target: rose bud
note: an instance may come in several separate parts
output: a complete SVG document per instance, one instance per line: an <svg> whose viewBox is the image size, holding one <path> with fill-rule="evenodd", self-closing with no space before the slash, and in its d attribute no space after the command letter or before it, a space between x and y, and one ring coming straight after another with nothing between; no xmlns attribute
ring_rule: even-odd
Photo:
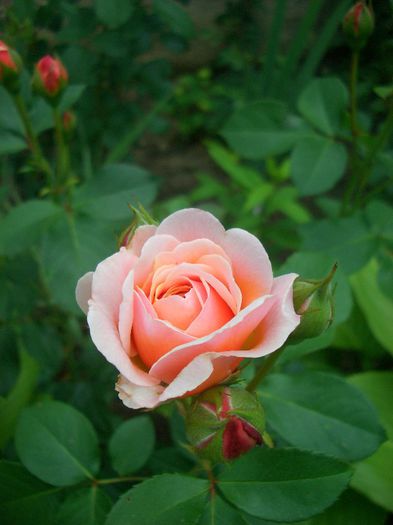
<svg viewBox="0 0 393 525"><path fill-rule="evenodd" d="M193 402L186 416L186 431L189 439L196 453L203 458L211 460L215 463L230 460L237 457L258 445L271 444L270 439L265 432L265 419L263 409L255 395L239 388L223 386L211 389L197 397Z"/></svg>
<svg viewBox="0 0 393 525"><path fill-rule="evenodd" d="M288 343L296 343L308 338L316 337L324 332L332 323L334 311L334 293L331 282L338 265L334 265L332 269L326 277L320 280L305 280L299 277L295 282L293 290L295 311L301 316L301 320L300 324L288 339Z"/></svg>
<svg viewBox="0 0 393 525"><path fill-rule="evenodd" d="M33 79L33 85L37 92L45 97L53 100L61 93L68 83L68 73L60 60L49 55L46 55L36 64Z"/></svg>
<svg viewBox="0 0 393 525"><path fill-rule="evenodd" d="M4 85L8 89L11 91L17 91L19 88L19 76L22 66L22 62L19 54L8 46L4 42L0 41L0 83Z"/></svg>
<svg viewBox="0 0 393 525"><path fill-rule="evenodd" d="M157 225L143 224L128 235L126 244L78 281L76 296L79 305L86 314L91 336L96 347L120 373L116 388L123 403L130 408L153 408L171 399L193 396L225 381L235 373L243 359L255 359L272 353L280 348L300 322L300 316L295 312L293 302L293 283L298 274L291 273L274 278L269 258L261 242L253 235L239 228L226 230L216 218L205 210L185 209L174 213Z"/></svg>
<svg viewBox="0 0 393 525"><path fill-rule="evenodd" d="M361 49L366 43L369 37L372 33L374 29L374 15L370 8L363 2L357 2L347 13L344 18L342 25L343 31L347 38L350 46L354 49L357 50Z"/></svg>
<svg viewBox="0 0 393 525"><path fill-rule="evenodd" d="M76 126L76 117L75 113L70 111L67 111L63 113L63 117L62 118L64 131L69 135L73 132Z"/></svg>

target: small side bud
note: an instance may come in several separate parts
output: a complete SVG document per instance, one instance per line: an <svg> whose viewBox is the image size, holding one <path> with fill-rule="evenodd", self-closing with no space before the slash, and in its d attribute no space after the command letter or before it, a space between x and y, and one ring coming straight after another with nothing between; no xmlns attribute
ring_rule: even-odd
<svg viewBox="0 0 393 525"><path fill-rule="evenodd" d="M295 310L301 317L301 321L299 325L289 338L288 343L293 344L308 338L316 337L324 332L332 323L334 311L334 290L331 283L333 277L337 269L336 263L326 277L320 280L306 280L300 277L295 280L293 291L293 299Z"/></svg>
<svg viewBox="0 0 393 525"><path fill-rule="evenodd" d="M139 226L144 225L157 225L157 223L143 206L140 204L136 207L129 205L130 210L133 215L133 218L130 224L123 230L119 236L118 241L118 247L129 247L133 238L135 231Z"/></svg>
<svg viewBox="0 0 393 525"><path fill-rule="evenodd" d="M186 416L186 429L189 440L198 456L216 463L231 460L245 453L256 446L271 445L271 441L265 430L265 419L263 409L255 395L240 388L223 386L212 388L195 398Z"/></svg>
<svg viewBox="0 0 393 525"><path fill-rule="evenodd" d="M65 111L63 114L62 119L64 131L65 131L67 135L72 135L72 134L75 129L76 125L76 121L77 119L75 113L70 111Z"/></svg>
<svg viewBox="0 0 393 525"><path fill-rule="evenodd" d="M60 60L49 55L42 57L36 65L33 77L33 85L37 92L53 103L57 102L60 94L61 94L68 83L68 72Z"/></svg>
<svg viewBox="0 0 393 525"><path fill-rule="evenodd" d="M0 41L0 84L4 85L6 89L12 92L17 92L19 89L19 78L22 67L22 61L18 53L2 41Z"/></svg>
<svg viewBox="0 0 393 525"><path fill-rule="evenodd" d="M362 48L366 45L368 39L373 32L375 23L374 20L374 16L372 11L362 0L351 7L343 19L342 28L345 35L351 48L358 50Z"/></svg>

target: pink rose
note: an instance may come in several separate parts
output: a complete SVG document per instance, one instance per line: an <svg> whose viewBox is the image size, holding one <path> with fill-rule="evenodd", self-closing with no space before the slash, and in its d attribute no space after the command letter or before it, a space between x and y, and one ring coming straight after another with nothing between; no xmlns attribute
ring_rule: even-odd
<svg viewBox="0 0 393 525"><path fill-rule="evenodd" d="M76 292L78 304L86 314L92 339L98 350L121 372L116 387L123 404L131 408L151 408L170 399L192 395L200 392L227 379L236 369L244 358L258 358L273 352L281 347L300 320L293 307L292 288L296 274L288 274L273 279L271 264L265 249L256 237L241 229L225 230L219 221L209 213L196 209L185 209L169 216L158 227L145 225L137 229L129 245L100 263L94 272L89 272L78 281Z"/></svg>

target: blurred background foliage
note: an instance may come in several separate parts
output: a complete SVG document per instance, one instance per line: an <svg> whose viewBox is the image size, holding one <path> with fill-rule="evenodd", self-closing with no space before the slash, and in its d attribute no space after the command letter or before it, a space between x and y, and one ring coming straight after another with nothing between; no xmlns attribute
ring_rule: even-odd
<svg viewBox="0 0 393 525"><path fill-rule="evenodd" d="M285 1L251 0L208 1L142 0L4 0L0 7L0 39L18 51L23 58L22 91L34 132L51 166L56 166L53 113L47 102L31 90L31 70L40 57L49 53L60 58L69 72L70 82L62 97L59 109L77 114L76 127L67 139L71 158L64 177L52 186L32 157L22 120L8 91L0 86L0 212L0 395L0 443L8 460L17 457L11 439L20 412L32 397L61 399L82 411L94 423L102 447L125 414L112 389L116 374L92 348L83 317L74 302L75 281L116 249L116 239L132 219L128 204L146 206L157 220L178 209L195 205L213 212L228 227L242 227L259 236L271 257L277 274L293 271L310 278L320 278L338 261L335 320L329 330L319 338L290 346L279 361L278 371L293 374L316 371L334 373L362 391L374 405L389 437L392 428L393 376L391 370L393 350L393 227L392 188L393 68L392 1L380 0L373 3L376 28L360 55L357 87L350 83L351 52L339 26L351 3L346 0ZM388 440L373 457L356 464L352 490L313 524L348 523L382 524L393 507L393 444ZM143 462L130 470L156 473L190 469L191 458L174 447L182 439L180 422L165 409L153 416L160 443L153 454L153 443ZM275 414L281 409L287 417L302 418L304 413L283 402L278 409L269 399L265 404L273 435L285 443L311 447L296 435L288 436ZM291 398L293 385L280 384L279 375L266 386L287 401ZM99 505L103 517L111 505L103 498ZM316 386L304 382L305 399ZM325 394L334 397L335 384L327 384ZM140 431L152 435L144 419ZM355 95L356 129L352 128ZM102 468L111 473L109 462Z"/></svg>

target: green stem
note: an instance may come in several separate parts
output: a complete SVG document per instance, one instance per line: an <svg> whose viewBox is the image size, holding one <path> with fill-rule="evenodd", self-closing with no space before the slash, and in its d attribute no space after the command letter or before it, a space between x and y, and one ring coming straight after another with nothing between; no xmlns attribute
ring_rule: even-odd
<svg viewBox="0 0 393 525"><path fill-rule="evenodd" d="M250 392L254 392L259 384L264 378L271 370L280 356L286 347L284 346L278 350L269 355L263 362L262 364L256 372L255 375L248 385L247 384L246 390Z"/></svg>
<svg viewBox="0 0 393 525"><path fill-rule="evenodd" d="M142 481L148 478L140 476L133 476L127 477L129 476L125 477L111 478L105 479L101 479L95 480L95 484L100 485L111 484L127 482L134 481Z"/></svg>
<svg viewBox="0 0 393 525"><path fill-rule="evenodd" d="M357 171L358 161L358 148L357 139L359 131L358 128L357 103L357 86L359 63L359 51L356 50L352 52L349 83L350 105L350 125L352 138L350 158L351 174L350 180L348 182L344 196L341 210L341 214L344 215L347 211L354 192L357 185L358 169Z"/></svg>
<svg viewBox="0 0 393 525"><path fill-rule="evenodd" d="M29 116L23 99L20 94L14 94L13 97L14 102L22 121L24 128L29 148L32 154L34 160L37 166L48 178L48 182L51 183L52 181L52 171L49 164L43 155L40 145L31 125L31 121Z"/></svg>
<svg viewBox="0 0 393 525"><path fill-rule="evenodd" d="M53 113L55 125L55 136L57 152L56 172L57 178L58 183L64 182L68 175L69 169L69 156L68 147L65 141L64 137L64 133L62 119L59 109L56 106L53 110Z"/></svg>

